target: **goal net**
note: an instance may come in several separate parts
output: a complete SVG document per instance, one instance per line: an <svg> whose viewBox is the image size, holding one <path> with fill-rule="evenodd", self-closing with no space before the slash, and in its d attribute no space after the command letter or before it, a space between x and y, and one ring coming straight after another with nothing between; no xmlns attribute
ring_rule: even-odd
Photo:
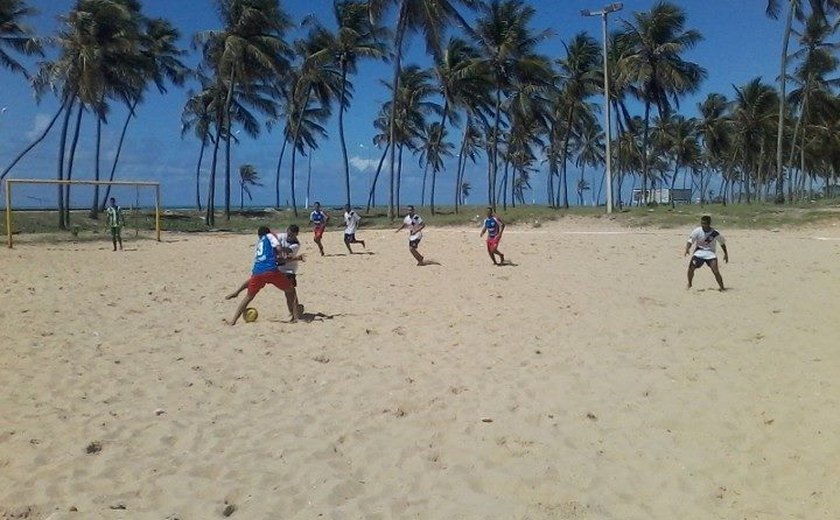
<svg viewBox="0 0 840 520"><path fill-rule="evenodd" d="M50 240L93 241L97 240L110 241L111 237L107 218L102 206L106 198L114 198L116 203L122 210L124 221L122 235L123 241L142 237L160 240L160 206L161 200L160 183L140 181L65 181L38 179L6 179L3 185L4 216L3 223L8 247L12 247L17 242L45 236Z"/></svg>

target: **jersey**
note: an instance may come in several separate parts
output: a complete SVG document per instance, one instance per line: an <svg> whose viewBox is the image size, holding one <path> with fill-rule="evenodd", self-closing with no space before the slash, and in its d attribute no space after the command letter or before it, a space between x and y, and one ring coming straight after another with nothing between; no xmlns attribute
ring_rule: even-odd
<svg viewBox="0 0 840 520"><path fill-rule="evenodd" d="M326 224L326 215L323 211L317 210L319 211L312 211L310 215L310 221L314 224L316 228L324 227Z"/></svg>
<svg viewBox="0 0 840 520"><path fill-rule="evenodd" d="M125 223L121 207L117 206L107 206L106 209L106 214L108 226L112 228L116 228L124 226Z"/></svg>
<svg viewBox="0 0 840 520"><path fill-rule="evenodd" d="M293 274L297 272L298 264L298 260L287 260L286 257L294 257L299 255L300 244L297 238L290 238L286 233L282 233L276 236L282 252L279 263L279 270L285 273Z"/></svg>
<svg viewBox="0 0 840 520"><path fill-rule="evenodd" d="M487 231L488 239L493 239L497 237L500 231L500 224L499 220L495 217L487 217L484 222L484 227Z"/></svg>
<svg viewBox="0 0 840 520"><path fill-rule="evenodd" d="M716 244L725 245L725 239L718 231L712 228L707 232L701 227L696 227L691 233L688 238L688 242L697 246L692 255L702 259L716 259Z"/></svg>
<svg viewBox="0 0 840 520"><path fill-rule="evenodd" d="M276 249L281 244L273 234L269 233L259 239L255 247L254 264L252 274L257 275L277 271L277 263L278 259Z"/></svg>
<svg viewBox="0 0 840 520"><path fill-rule="evenodd" d="M422 236L421 226L423 225L423 219L418 215L416 214L412 216L407 214L404 220L404 224L409 227L410 234L409 239L411 241L420 239Z"/></svg>
<svg viewBox="0 0 840 520"><path fill-rule="evenodd" d="M355 234L356 231L361 218L356 212L351 210L350 212L344 212L344 219L346 227L344 233L348 235Z"/></svg>

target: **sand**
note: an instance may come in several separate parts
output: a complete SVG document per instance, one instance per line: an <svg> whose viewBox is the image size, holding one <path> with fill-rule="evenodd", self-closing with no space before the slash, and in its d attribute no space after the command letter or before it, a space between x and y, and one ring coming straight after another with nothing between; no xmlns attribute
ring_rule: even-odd
<svg viewBox="0 0 840 520"><path fill-rule="evenodd" d="M685 290L684 230L626 230L597 220L510 227L500 247L515 265L494 268L475 229L428 229L420 250L439 264L416 268L406 248L407 236L363 228L358 236L368 242L367 254L346 256L338 231L324 236L329 256L321 258L305 233L306 262L298 279L308 322L288 324L282 293L268 286L257 298L258 322L225 326L237 303L222 298L248 275L255 236L164 234L164 242L127 241L127 251L112 254L109 243L23 244L0 252L0 380L0 519L208 519L225 517L249 519L832 519L840 517L840 390L836 375L840 372L840 225L797 231L723 231L729 241L732 262L721 269L731 290L719 294L709 269L698 270L694 290Z"/></svg>

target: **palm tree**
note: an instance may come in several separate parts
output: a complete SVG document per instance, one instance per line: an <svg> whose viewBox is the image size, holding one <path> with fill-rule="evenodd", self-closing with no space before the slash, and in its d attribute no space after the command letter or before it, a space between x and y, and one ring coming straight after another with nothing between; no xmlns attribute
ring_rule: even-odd
<svg viewBox="0 0 840 520"><path fill-rule="evenodd" d="M435 198L436 176L443 168L444 159L453 156L453 152L454 146L451 142L445 141L446 135L446 130L439 121L429 125L426 129L426 133L423 139L423 143L420 147L420 166L424 167L423 188L421 198L423 202L425 195L425 189L426 173L431 167L432 175L430 198L430 207L432 214L435 214Z"/></svg>
<svg viewBox="0 0 840 520"><path fill-rule="evenodd" d="M574 147L577 153L577 157L575 163L581 170L579 179L577 184L578 188L579 206L584 204L582 190L584 185L589 186L585 179L585 170L587 166L595 167L605 164L605 137L603 131L595 118L591 118L583 127L575 139ZM600 202L600 189L599 187L597 201Z"/></svg>
<svg viewBox="0 0 840 520"><path fill-rule="evenodd" d="M455 211L458 212L464 198L463 191L463 186L467 184L469 193L470 183L465 181L464 178L466 171L467 161L469 160L475 165L478 153L482 146L482 137L480 131L473 122L473 117L472 112L468 111L467 121L464 127L463 135L458 155L458 162L456 174L455 191Z"/></svg>
<svg viewBox="0 0 840 520"><path fill-rule="evenodd" d="M104 120L108 112L108 99L113 98L126 102L143 82L142 59L136 50L139 46L141 16L138 3L128 0L113 0L106 2L95 0L78 0L73 10L62 18L63 26L55 40L60 52L56 60L43 62L33 82L38 97L48 90L55 92L61 101L65 114L59 148L58 179L63 181L67 131L71 109L78 102L74 136L67 167L67 179L71 179L78 133L84 111L91 111L99 120ZM59 186L59 227L65 230L69 222L70 187Z"/></svg>
<svg viewBox="0 0 840 520"><path fill-rule="evenodd" d="M284 39L285 32L292 25L288 16L281 8L277 0L216 0L217 8L224 27L220 30L205 31L196 35L194 42L202 47L203 60L206 68L213 72L215 79L226 91L225 103L221 113L222 117L217 123L216 135L225 140L225 218L230 220L230 155L233 97L238 90L247 91L262 87L285 76L288 70L290 51ZM211 203L207 209L207 223L212 226L214 209ZM215 180L215 167L211 171L211 182Z"/></svg>
<svg viewBox="0 0 840 520"><path fill-rule="evenodd" d="M459 26L468 31L470 26L456 8L462 6L472 9L478 4L478 0L369 0L371 18L379 21L390 6L394 6L397 13L392 48L394 69L392 77L392 97L390 105L391 113L388 119L389 127L389 143L396 143L398 105L396 98L400 91L399 84L402 67L402 56L406 36L414 32L421 32L425 40L427 51L437 58L442 53L441 46L446 29L451 22L456 22ZM396 157L396 146L390 146L390 194L388 213L389 218L394 218L394 188Z"/></svg>
<svg viewBox="0 0 840 520"><path fill-rule="evenodd" d="M762 181L761 172L762 164L770 136L771 128L775 112L780 101L779 93L772 87L761 82L760 78L755 78L745 86L736 88L736 96L733 102L732 115L732 127L734 150L743 173L743 183L746 190L747 204L751 199L750 185L753 180L758 182Z"/></svg>
<svg viewBox="0 0 840 520"><path fill-rule="evenodd" d="M472 187L469 181L463 181L459 186L460 197L461 201L461 205L465 205L468 198L471 192Z"/></svg>
<svg viewBox="0 0 840 520"><path fill-rule="evenodd" d="M786 111L785 105L788 56L788 51L794 18L801 22L806 19L805 4L804 0L787 0L787 12L784 30L780 64L779 84L780 88L780 100L778 115L776 169L776 198L778 202L784 202L783 157L783 145L784 123ZM813 17L825 23L827 13L840 10L840 0L807 0ZM767 0L766 9L766 14L773 19L778 19L781 9L782 0Z"/></svg>
<svg viewBox="0 0 840 520"><path fill-rule="evenodd" d="M13 57L6 49L28 56L38 55L43 57L43 48L41 40L34 36L34 30L29 26L23 23L24 18L38 14L37 9L27 6L26 0L0 0L0 66L13 72L21 74L28 78L28 74L24 66Z"/></svg>
<svg viewBox="0 0 840 520"><path fill-rule="evenodd" d="M350 180L350 173L344 126L344 114L348 105L348 90L351 86L347 76L356 74L358 61L363 58L372 59L385 59L387 47L384 41L388 36L387 31L371 19L368 3L349 0L335 0L333 6L333 13L337 26L335 34L322 30L330 36L329 44L309 58L316 64L328 64L339 67L341 89L338 102L339 110L338 117L339 133L345 177L345 200L347 205L351 205Z"/></svg>
<svg viewBox="0 0 840 520"><path fill-rule="evenodd" d="M634 13L632 21L623 21L623 38L631 50L624 56L618 72L619 82L632 84L636 95L645 105L642 150L643 154L642 193L646 193L649 170L649 134L651 105L655 105L660 118L668 119L672 104L678 106L680 97L695 92L707 75L705 69L695 63L684 60L681 55L692 48L703 39L698 31L691 29L685 30L686 16L682 8L668 2L659 2L648 11Z"/></svg>
<svg viewBox="0 0 840 520"><path fill-rule="evenodd" d="M250 188L252 186L263 186L263 184L259 182L259 175L255 167L250 164L245 164L240 166L239 172L240 174L240 211L244 210L244 195L247 194L249 198L249 201L252 200L252 194Z"/></svg>
<svg viewBox="0 0 840 520"><path fill-rule="evenodd" d="M213 88L215 84L205 77L200 75L202 88L199 92L189 91L187 101L182 111L181 120L182 125L181 132L182 139L191 129L200 142L200 150L196 168L195 183L196 206L198 211L202 210L201 200L200 177L201 167L205 150L208 142L215 143L217 138L212 134L212 129L219 102L224 98Z"/></svg>
<svg viewBox="0 0 840 520"><path fill-rule="evenodd" d="M559 161L562 168L562 173L556 199L558 206L560 198L559 189L563 186L563 207L568 209L568 184L566 176L570 140L592 116L593 106L586 100L600 89L603 82L601 49L598 43L590 36L585 33L578 33L568 45L564 43L566 57L558 61L559 69L559 90L554 99L556 117L562 117L562 123L554 128L561 130L563 134L562 140L558 131L552 132L552 137L558 140L555 149L559 148Z"/></svg>
<svg viewBox="0 0 840 520"><path fill-rule="evenodd" d="M723 193L727 192L727 187L731 181L730 173L732 162L726 159L732 155L730 131L731 122L726 114L730 103L724 95L712 92L697 108L701 116L697 124L697 133L700 140L703 157L702 165L695 170L700 174L699 184L701 205L705 202L705 195L704 170L709 170L710 175L713 170L720 170L724 180Z"/></svg>
<svg viewBox="0 0 840 520"><path fill-rule="evenodd" d="M654 140L659 144L660 148L670 160L673 165L674 170L671 176L670 188L673 192L681 168L698 166L701 156L701 151L698 139L698 121L694 119L688 119L680 115L672 115L667 121L660 120L656 126ZM676 205L672 193L671 200L672 208ZM701 186L701 198L703 195L703 190Z"/></svg>
<svg viewBox="0 0 840 520"><path fill-rule="evenodd" d="M495 95L494 119L493 128L489 133L488 150L489 167L488 172L488 203L495 208L495 191L498 169L498 141L501 134L502 94L513 82L546 86L550 84L551 72L548 60L536 53L537 44L549 36L550 31L543 31L535 34L529 27L536 11L519 0L493 0L489 3L481 4L479 17L473 38L479 48L482 62L493 79Z"/></svg>
<svg viewBox="0 0 840 520"><path fill-rule="evenodd" d="M152 19L143 18L144 31L139 35L140 41L140 47L139 52L145 80L137 92L132 93L128 108L128 114L122 129L108 181L113 181L129 123L137 107L143 100L143 92L149 83L153 83L161 94L167 93L166 82L170 82L176 86L182 86L188 75L188 68L178 58L186 53L178 47L177 42L180 37L179 31L171 25L169 21L160 18ZM97 184L94 191L94 200L90 216L97 219L97 210L103 211L109 198L111 186L107 186L103 197L97 209L99 188ZM97 155L95 180L99 180L99 163ZM97 139L97 149L100 143ZM101 125L99 120L97 126Z"/></svg>

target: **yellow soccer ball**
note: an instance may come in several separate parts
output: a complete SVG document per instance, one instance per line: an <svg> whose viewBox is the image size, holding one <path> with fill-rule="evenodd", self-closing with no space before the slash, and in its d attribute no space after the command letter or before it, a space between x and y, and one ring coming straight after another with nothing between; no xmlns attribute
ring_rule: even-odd
<svg viewBox="0 0 840 520"><path fill-rule="evenodd" d="M245 310L244 315L244 321L250 323L256 321L258 317L258 312L256 308L250 307Z"/></svg>

